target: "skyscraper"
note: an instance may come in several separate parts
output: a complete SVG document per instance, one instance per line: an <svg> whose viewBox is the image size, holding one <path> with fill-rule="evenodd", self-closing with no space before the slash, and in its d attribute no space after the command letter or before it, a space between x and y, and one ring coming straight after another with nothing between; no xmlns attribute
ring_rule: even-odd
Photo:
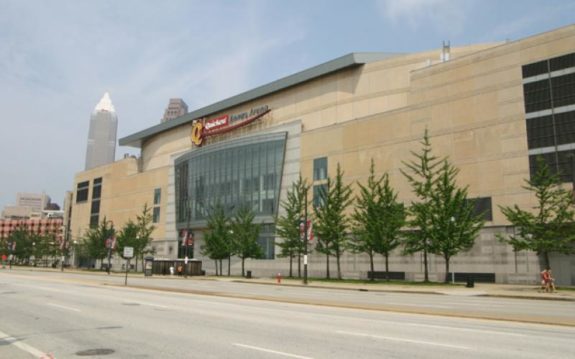
<svg viewBox="0 0 575 359"><path fill-rule="evenodd" d="M116 139L117 129L117 118L115 110L107 91L97 105L91 115L85 166L85 170L114 162L115 158Z"/></svg>
<svg viewBox="0 0 575 359"><path fill-rule="evenodd" d="M161 121L162 123L166 121L171 120L184 115L188 112L188 107L186 103L182 99L178 98L170 98L168 106L166 109L163 117Z"/></svg>

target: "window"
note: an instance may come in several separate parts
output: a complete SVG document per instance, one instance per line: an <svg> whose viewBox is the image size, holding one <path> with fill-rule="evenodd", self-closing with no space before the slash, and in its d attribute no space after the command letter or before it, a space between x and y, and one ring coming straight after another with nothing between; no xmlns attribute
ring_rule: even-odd
<svg viewBox="0 0 575 359"><path fill-rule="evenodd" d="M161 199L161 188L156 188L154 191L154 202L153 200L154 205L160 205Z"/></svg>
<svg viewBox="0 0 575 359"><path fill-rule="evenodd" d="M160 207L154 207L153 210L153 223L158 223L160 220Z"/></svg>
<svg viewBox="0 0 575 359"><path fill-rule="evenodd" d="M552 108L551 107L551 98L550 81L547 79L545 79L540 81L532 82L524 84L524 91L525 109L526 113L534 112Z"/></svg>
<svg viewBox="0 0 575 359"><path fill-rule="evenodd" d="M160 219L161 205L161 188L157 188L155 189L154 190L154 197L153 201L154 205L153 210L153 217L152 219L153 223L159 223Z"/></svg>
<svg viewBox="0 0 575 359"><path fill-rule="evenodd" d="M324 157L320 158L314 159L313 168L313 180L316 181L327 179L327 157Z"/></svg>
<svg viewBox="0 0 575 359"><path fill-rule="evenodd" d="M526 120L528 146L529 150L540 149L529 157L531 178L536 172L536 156L541 156L547 164L552 172L558 174L563 182L571 182L574 178L575 162L573 155L575 151L566 149L575 147L575 113L569 106L575 105L575 57L575 52L535 63L522 66L524 82L524 99L525 111L531 115ZM538 111L548 110L539 114Z"/></svg>
<svg viewBox="0 0 575 359"><path fill-rule="evenodd" d="M570 74L551 78L551 86L553 106L556 107L566 106L575 104L575 73Z"/></svg>
<svg viewBox="0 0 575 359"><path fill-rule="evenodd" d="M90 221L90 227L94 228L98 226L99 219L100 205L101 194L102 184L102 177L93 179L93 190L91 206Z"/></svg>
<svg viewBox="0 0 575 359"><path fill-rule="evenodd" d="M84 202L88 200L89 192L89 181L83 181L85 182L78 183L77 188L76 199L76 203L79 203Z"/></svg>
<svg viewBox="0 0 575 359"><path fill-rule="evenodd" d="M480 198L467 199L474 205L474 215L481 215L485 221L493 221L492 210L492 201L491 197L482 197Z"/></svg>
<svg viewBox="0 0 575 359"><path fill-rule="evenodd" d="M324 203L322 196L325 196L327 189L328 189L326 184L323 184L319 185L315 185L313 188L313 206L316 207L322 206Z"/></svg>

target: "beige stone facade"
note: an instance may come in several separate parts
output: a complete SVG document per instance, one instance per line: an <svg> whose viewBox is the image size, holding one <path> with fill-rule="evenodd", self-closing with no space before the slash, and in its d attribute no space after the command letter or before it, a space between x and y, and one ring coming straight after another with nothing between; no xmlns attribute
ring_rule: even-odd
<svg viewBox="0 0 575 359"><path fill-rule="evenodd" d="M338 163L343 167L346 182L366 181L372 158L379 173L388 172L401 200L408 202L414 197L400 170L418 148L424 132L428 128L434 152L437 156L447 156L459 170L458 184L469 186L470 198L491 198L492 220L487 222L473 249L454 258L452 267L455 272L494 273L498 282L535 282L539 271L538 256L528 252L516 253L496 239L495 234L511 230L498 207L515 204L522 206L533 206L534 198L521 187L530 174L522 69L527 64L575 52L575 25L512 42L451 48L449 61L440 61L442 49L421 53L389 56L378 60L348 66L289 86L253 97L229 107L215 105L197 111L206 119L245 112L266 105L271 111L255 122L225 134L209 137L202 149L265 133L287 132L287 142L280 194L283 201L287 189L300 172L304 178L313 179L313 159L327 157L328 174L334 174ZM103 178L98 219L108 218L118 227L141 212L144 203L153 208L155 190L160 188L159 221L153 234L157 257L176 258L178 251L174 163L181 155L199 150L190 141L194 111L184 117L170 121L170 127L155 127L124 140L124 144L140 146L140 158L128 158L77 174L74 185L89 181L91 196L93 179ZM70 234L79 240L90 223L92 199L89 195L85 201L73 201ZM422 276L421 258L417 255L404 257L397 255L391 261L392 270L405 272L407 278L417 279ZM288 260L277 258L270 260L250 260L247 265L257 276L287 271ZM347 277L366 277L368 258L349 253L344 256L344 272ZM324 258L313 255L310 260L310 274L322 276L325 265ZM431 261L432 278L443 278L443 259L433 257ZM563 268L566 282L570 281L575 265L573 258L567 258ZM204 268L210 273L212 261L204 261ZM202 228L198 228L197 245L201 245ZM233 261L232 272L238 273L239 262ZM193 256L203 259L197 250Z"/></svg>

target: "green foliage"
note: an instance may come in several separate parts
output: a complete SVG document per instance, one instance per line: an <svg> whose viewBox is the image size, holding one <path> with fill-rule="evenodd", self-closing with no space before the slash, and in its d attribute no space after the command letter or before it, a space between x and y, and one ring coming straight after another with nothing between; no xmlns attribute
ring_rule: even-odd
<svg viewBox="0 0 575 359"><path fill-rule="evenodd" d="M526 181L527 185L523 187L534 194L537 200L537 205L530 211L523 210L516 205L512 207L500 207L502 212L515 227L517 232L509 236L500 238L513 246L515 250L533 250L543 257L545 267L550 268L549 253L555 252L565 254L570 254L574 252L575 236L573 229L574 209L572 192L561 188L559 177L552 173L543 159L538 156L536 166L537 170L533 177Z"/></svg>
<svg viewBox="0 0 575 359"><path fill-rule="evenodd" d="M247 207L243 207L238 210L231 222L231 226L233 249L233 253L241 259L242 263L242 276L245 276L245 258L261 258L263 254L261 246L257 242L260 230L260 225L254 223L255 215L253 211Z"/></svg>
<svg viewBox="0 0 575 359"><path fill-rule="evenodd" d="M432 217L430 209L432 205L432 192L439 175L438 168L442 161L431 154L432 150L427 128L421 143L422 148L420 153L411 152L415 159L410 162L403 162L407 167L407 171L400 170L409 183L418 200L412 201L409 207L409 216L408 225L413 229L405 233L404 241L404 253L411 254L422 251L424 256L424 281L429 282L428 265L428 255L432 250L431 235Z"/></svg>
<svg viewBox="0 0 575 359"><path fill-rule="evenodd" d="M107 256L108 250L106 247L106 240L114 236L115 234L115 230L113 224L104 217L104 218L97 227L88 229L84 235L79 246L79 251L82 255L87 257L101 260Z"/></svg>
<svg viewBox="0 0 575 359"><path fill-rule="evenodd" d="M483 226L484 223L481 215L475 215L473 204L467 198L467 187L459 188L456 183L455 178L459 171L449 163L446 158L439 172L437 180L431 194L431 206L428 208L431 213L431 225L429 228L429 234L431 241L431 246L433 253L443 256L446 264L446 273L445 282L448 282L450 258L461 251L469 250L473 245L477 235Z"/></svg>
<svg viewBox="0 0 575 359"><path fill-rule="evenodd" d="M346 232L349 226L349 219L345 214L345 210L352 202L351 193L352 195L351 186L343 184L343 173L338 163L335 181L328 177L326 189L320 191L321 205L314 208L315 218L314 230L317 235L318 239L316 247L317 251L326 255L326 277L330 278L329 263L329 256L336 256L338 277L341 280L341 271L340 258L347 246L347 239Z"/></svg>
<svg viewBox="0 0 575 359"><path fill-rule="evenodd" d="M221 205L217 205L208 212L208 228L204 235L204 244L201 249L201 254L215 260L220 260L228 258L233 254L233 247L231 242L230 227L229 223L230 221Z"/></svg>
<svg viewBox="0 0 575 359"><path fill-rule="evenodd" d="M374 272L373 257L375 253L384 255L386 264L386 273L389 272L389 253L401 244L400 236L401 230L406 221L406 210L403 204L397 201L397 194L389 184L389 176L385 174L378 178L375 177L375 167L372 159L367 187L359 183L360 191L356 199L356 207L352 216L354 236L348 245L355 252L369 254L371 271Z"/></svg>
<svg viewBox="0 0 575 359"><path fill-rule="evenodd" d="M309 185L300 176L287 193L287 200L280 203L286 215L276 218L276 234L283 239L278 245L281 249L279 257L290 257L290 278L292 275L292 270L291 272L293 257L300 256L305 253L305 243L300 237L300 222L304 216L304 208L309 190Z"/></svg>
<svg viewBox="0 0 575 359"><path fill-rule="evenodd" d="M118 235L116 251L118 254L122 255L125 247L132 247L134 250L134 258L141 258L146 254L154 252L149 246L152 240L151 235L155 227L152 223L152 215L151 210L145 203L141 214L137 216L137 221L128 220Z"/></svg>

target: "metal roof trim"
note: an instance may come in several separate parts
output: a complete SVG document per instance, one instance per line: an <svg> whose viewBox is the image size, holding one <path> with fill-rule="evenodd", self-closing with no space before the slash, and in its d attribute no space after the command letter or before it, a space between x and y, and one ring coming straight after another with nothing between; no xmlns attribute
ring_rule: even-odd
<svg viewBox="0 0 575 359"><path fill-rule="evenodd" d="M378 61L397 56L402 54L390 53L351 53L335 59L282 78L231 97L188 113L178 118L164 122L133 134L119 139L119 146L141 147L142 143L145 139L185 124L189 123L195 119L205 117L221 111L286 89L323 76L348 68L361 66L367 63Z"/></svg>

